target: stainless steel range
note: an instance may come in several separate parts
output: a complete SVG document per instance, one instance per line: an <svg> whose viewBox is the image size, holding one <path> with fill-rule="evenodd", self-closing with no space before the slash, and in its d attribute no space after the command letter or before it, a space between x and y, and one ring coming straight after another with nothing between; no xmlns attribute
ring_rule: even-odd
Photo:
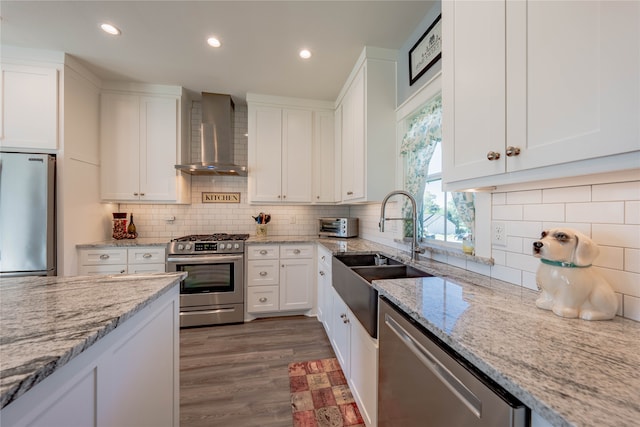
<svg viewBox="0 0 640 427"><path fill-rule="evenodd" d="M167 254L167 272L188 272L188 277L180 284L180 326L184 327L238 323L244 322L244 241L250 236L247 234L232 234L220 233L208 235L191 235L171 240Z"/></svg>

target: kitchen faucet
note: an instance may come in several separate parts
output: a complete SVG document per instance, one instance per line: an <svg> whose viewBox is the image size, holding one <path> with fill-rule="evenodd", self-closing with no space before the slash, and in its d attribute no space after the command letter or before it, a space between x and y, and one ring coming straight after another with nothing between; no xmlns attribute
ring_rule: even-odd
<svg viewBox="0 0 640 427"><path fill-rule="evenodd" d="M386 220L404 220L407 218L385 218L385 211L387 202L389 198L395 195L403 195L410 199L412 207L412 216L413 234L411 252L411 261L416 261L416 254L425 252L424 249L418 247L417 232L417 206L415 198L408 192L401 190L395 190L386 195L382 202L379 226L380 231L384 233L384 225Z"/></svg>

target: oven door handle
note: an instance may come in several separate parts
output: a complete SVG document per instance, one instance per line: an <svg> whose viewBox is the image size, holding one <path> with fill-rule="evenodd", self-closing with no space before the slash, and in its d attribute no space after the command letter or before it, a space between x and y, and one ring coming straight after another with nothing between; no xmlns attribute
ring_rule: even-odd
<svg viewBox="0 0 640 427"><path fill-rule="evenodd" d="M224 255L200 255L170 256L167 257L167 262L177 264L185 263L192 264L208 264L226 262L235 262L243 260L243 255Z"/></svg>

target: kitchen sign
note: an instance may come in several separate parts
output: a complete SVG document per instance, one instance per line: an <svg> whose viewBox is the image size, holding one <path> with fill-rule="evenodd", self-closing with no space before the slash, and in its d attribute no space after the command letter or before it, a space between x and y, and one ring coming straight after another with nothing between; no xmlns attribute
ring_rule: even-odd
<svg viewBox="0 0 640 427"><path fill-rule="evenodd" d="M240 203L241 199L239 192L202 192L202 203Z"/></svg>
<svg viewBox="0 0 640 427"><path fill-rule="evenodd" d="M439 15L422 36L411 49L409 52L409 63L410 85L412 85L429 69L441 58L442 43L441 34L441 15Z"/></svg>

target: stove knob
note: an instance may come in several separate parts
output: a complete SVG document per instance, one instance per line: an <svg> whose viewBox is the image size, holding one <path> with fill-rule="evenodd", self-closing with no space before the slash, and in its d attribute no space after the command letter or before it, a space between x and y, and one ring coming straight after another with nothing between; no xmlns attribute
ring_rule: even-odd
<svg viewBox="0 0 640 427"><path fill-rule="evenodd" d="M235 243L234 245L234 249L239 249L240 247L239 243Z"/></svg>
<svg viewBox="0 0 640 427"><path fill-rule="evenodd" d="M225 249L225 245L224 243L220 243L219 245L219 249L221 250Z"/></svg>
<svg viewBox="0 0 640 427"><path fill-rule="evenodd" d="M184 249L184 245L182 244L178 244L178 247L177 245L178 250L182 251Z"/></svg>
<svg viewBox="0 0 640 427"><path fill-rule="evenodd" d="M185 249L189 251L190 249L191 251L192 246L191 244L187 243Z"/></svg>

